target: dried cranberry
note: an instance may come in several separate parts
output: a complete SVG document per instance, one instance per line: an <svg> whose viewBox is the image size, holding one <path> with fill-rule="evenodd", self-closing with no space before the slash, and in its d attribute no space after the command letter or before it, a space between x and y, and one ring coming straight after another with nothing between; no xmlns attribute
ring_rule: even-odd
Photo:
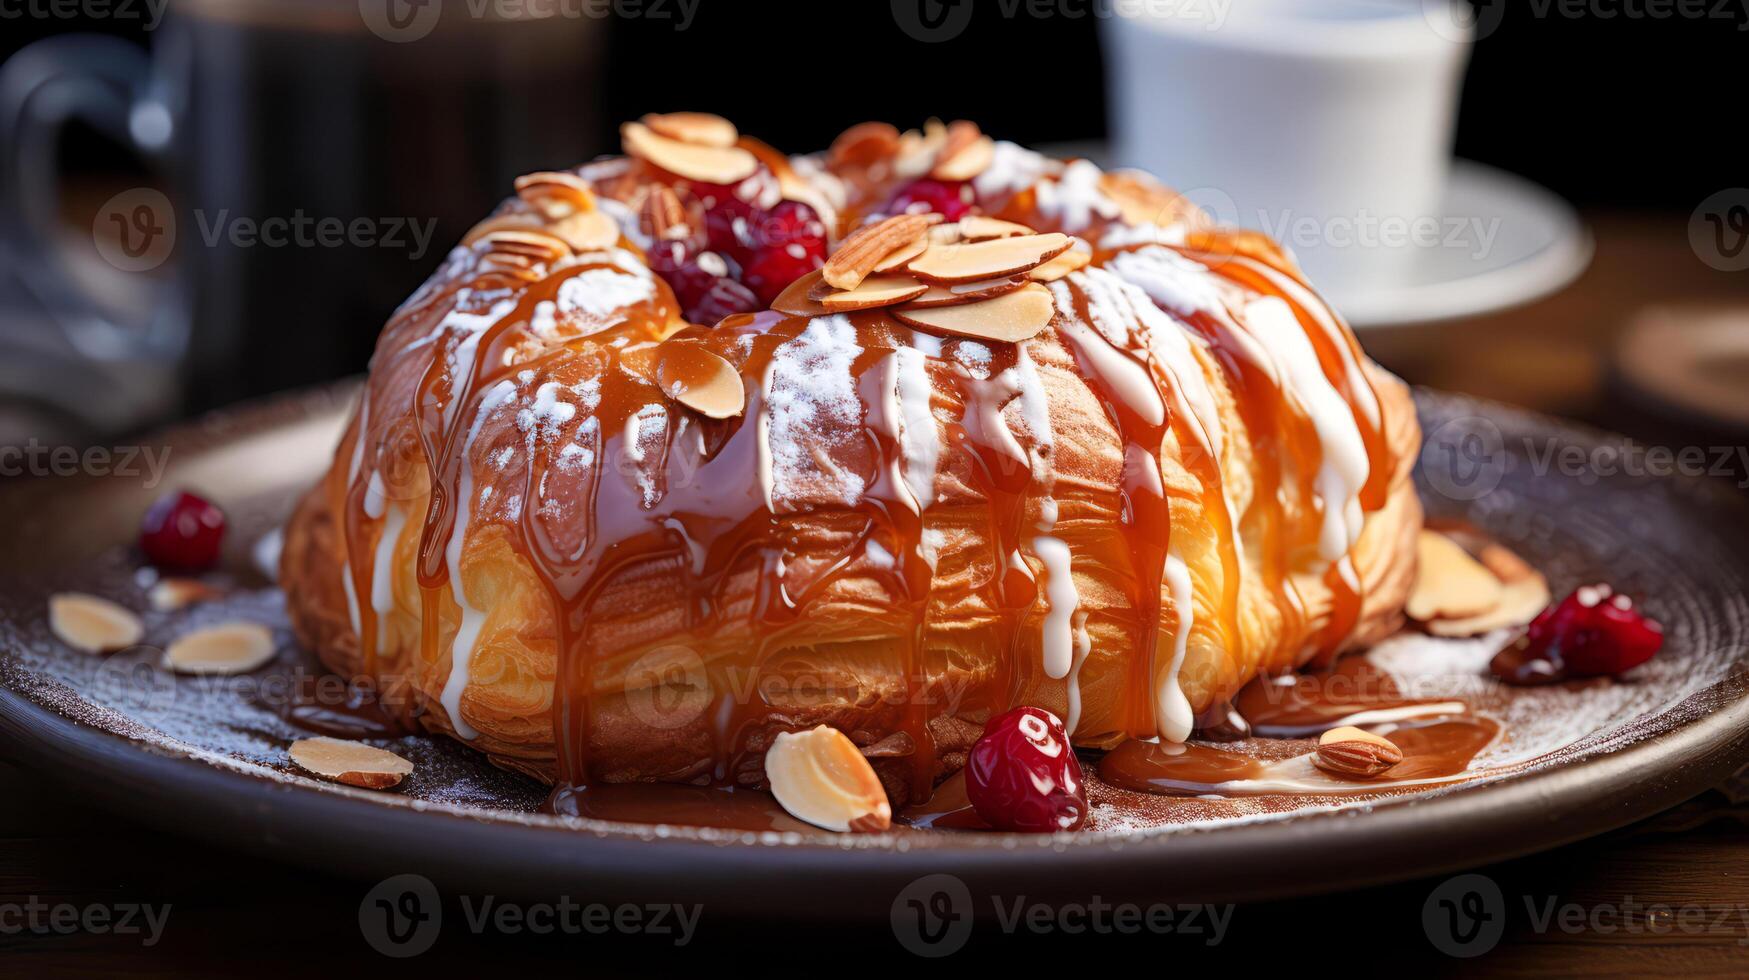
<svg viewBox="0 0 1749 980"><path fill-rule="evenodd" d="M1088 806L1081 768L1061 722L1052 713L1035 707L1020 707L992 719L970 752L966 766L966 792L977 814L997 829L1024 832L1055 832L1078 829L1085 822Z"/></svg>
<svg viewBox="0 0 1749 980"><path fill-rule="evenodd" d="M758 215L750 224L750 243L758 252L795 245L810 253L817 254L823 259L826 251L826 229L812 207L795 201L782 201L769 210Z"/></svg>
<svg viewBox="0 0 1749 980"><path fill-rule="evenodd" d="M705 215L705 228L708 247L742 262L751 252L754 245L754 227L761 214L753 204L731 197L717 202L707 208Z"/></svg>
<svg viewBox="0 0 1749 980"><path fill-rule="evenodd" d="M883 210L890 214L899 214L912 211L941 213L947 221L957 221L967 213L976 202L974 190L967 182L947 182L924 177L902 186Z"/></svg>
<svg viewBox="0 0 1749 980"><path fill-rule="evenodd" d="M1605 584L1583 586L1557 604L1541 612L1522 635L1493 658L1489 668L1494 675L1510 683L1524 685L1550 683L1570 678L1619 675L1650 660L1663 645L1662 626L1638 612L1630 599Z"/></svg>
<svg viewBox="0 0 1749 980"><path fill-rule="evenodd" d="M793 282L821 267L824 263L823 247L820 251L810 251L798 243L781 246L771 246L754 255L744 268L742 279L753 292L762 306L768 306Z"/></svg>
<svg viewBox="0 0 1749 980"><path fill-rule="evenodd" d="M760 308L759 300L748 287L730 278L718 278L697 301L684 307L683 314L686 320L693 323L713 325L725 317L738 313L752 312Z"/></svg>
<svg viewBox="0 0 1749 980"><path fill-rule="evenodd" d="M226 524L225 516L220 509L201 497L185 491L178 491L163 496L150 507L142 521L140 547L149 562L160 569L179 572L197 572L217 565Z"/></svg>

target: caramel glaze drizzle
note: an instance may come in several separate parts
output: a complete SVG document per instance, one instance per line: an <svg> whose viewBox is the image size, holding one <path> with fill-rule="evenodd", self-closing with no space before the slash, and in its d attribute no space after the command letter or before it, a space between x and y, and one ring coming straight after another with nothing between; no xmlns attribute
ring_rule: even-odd
<svg viewBox="0 0 1749 980"><path fill-rule="evenodd" d="M777 351L819 322L769 311L669 333L680 317L666 283L586 334L555 339L536 334L540 309L577 275L624 268L608 255L585 256L570 264L490 263L465 247L396 313L380 343L365 398L340 451L348 467L344 522L349 582L366 673L376 673L380 636L372 594L384 514L371 480L387 479L389 508L429 492L417 557L423 612L418 651L427 664L440 658L452 539L484 522L496 523L541 579L553 602L560 654L553 709L560 789L586 787L604 775L592 764L590 699L611 649L595 607L608 583L660 566L684 570L685 615L676 636L700 636L736 626L760 640L755 665L806 634L812 603L874 543L894 559L882 573L909 622L899 656L905 691L896 729L910 740L912 800L926 800L936 768L927 619L933 570L924 552L926 514L900 479L904 453L889 423L871 424L894 350L920 347L919 335L881 311L848 314L856 351L850 370L864 416L863 445L824 448L828 464L863 475L866 489L845 509L858 528L851 546L824 568L789 569L783 503L767 499L760 469L768 379ZM1144 650L1170 656L1160 622L1173 505L1162 485L1160 450L1169 433L1202 486L1202 505L1219 534L1224 581L1217 625L1223 643L1237 643L1240 564L1234 527L1245 518L1263 531L1261 577L1290 615L1305 616L1290 578L1287 556L1305 552L1317 538L1317 519L1290 521L1279 494L1290 474L1301 499L1310 501L1321 448L1312 426L1229 303L1218 309L1167 312L1199 341L1198 354L1219 366L1237 399L1261 477L1248 515L1230 514L1219 458L1203 450L1208 436L1180 405L1171 372L1137 338L1124 353L1147 368L1167 409L1163 420L1142 418L1067 336L1060 336L1125 444L1117 526L1108 543L1073 558L1130 571L1129 606ZM1048 487L1048 447L1028 446L1016 457L1017 433L995 431L1017 393L998 382L1020 357L1018 346L991 344L989 369L975 374L951 357L960 341L947 337L928 360L934 416L943 429L942 468L960 467L987 503L993 531L983 590L998 610L999 676L970 705L996 711L1011 703L1027 681L1022 623L1041 601L1033 570L1019 557ZM1355 413L1372 469L1360 503L1367 512L1383 506L1394 464L1356 342L1278 250L1248 233L1204 229L1171 248L1223 280L1233 296L1275 296L1289 305L1310 338L1324 375ZM494 399L521 404L544 385L596 385L591 426L576 438L596 464L572 471L554 450L526 453L519 515L470 514L471 472L500 444L475 445ZM615 367L625 348L657 340L701 346L731 363L746 382L748 401L739 417L715 421L686 412L651 383ZM712 664L714 751L710 772L673 775L729 785L751 764L747 736L772 719L760 697L734 699L735 686ZM1334 565L1327 574L1337 607L1313 646L1326 654L1341 648L1364 602L1353 575ZM1155 734L1153 655L1133 656L1122 734L1139 739ZM834 231L842 235L887 197L896 181L844 173L850 199ZM1025 188L982 203L986 213L1048 231L1058 227ZM628 422L653 406L662 406L661 441L627 446ZM750 609L724 605L727 580L751 568L758 587ZM656 452L646 488L607 461ZM1092 322L1089 296L1072 275L1066 284L1074 306L1057 314ZM1090 227L1064 229L1094 242L1120 222L1096 214ZM675 179L637 163L612 182ZM490 321L472 331L444 326L458 311ZM1096 250L1094 268L1135 247ZM636 244L622 238L620 255L636 254Z"/></svg>

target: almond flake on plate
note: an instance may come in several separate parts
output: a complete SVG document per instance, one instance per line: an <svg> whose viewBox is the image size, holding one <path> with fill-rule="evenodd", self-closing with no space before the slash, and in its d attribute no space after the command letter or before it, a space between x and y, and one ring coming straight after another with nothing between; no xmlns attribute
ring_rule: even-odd
<svg viewBox="0 0 1749 980"><path fill-rule="evenodd" d="M828 293L820 298L821 305L830 312L849 312L887 306L913 299L924 293L929 287L915 279L905 276L877 276L864 279L855 289Z"/></svg>
<svg viewBox="0 0 1749 980"><path fill-rule="evenodd" d="M255 623L229 623L196 630L181 637L169 645L163 657L163 667L179 673L213 675L226 675L247 673L258 669L272 660L277 652L270 629Z"/></svg>
<svg viewBox="0 0 1749 980"><path fill-rule="evenodd" d="M942 283L968 282L1013 275L1027 271L1061 254L1072 246L1074 240L1060 232L985 240L980 242L932 246L924 255L910 263L906 270L917 276Z"/></svg>
<svg viewBox="0 0 1749 980"><path fill-rule="evenodd" d="M288 751L292 762L307 771L322 778L348 785L372 789L386 789L398 785L413 769L412 763L398 755L363 743L326 737L316 737L293 742Z"/></svg>
<svg viewBox="0 0 1749 980"><path fill-rule="evenodd" d="M222 591L196 579L178 578L165 578L153 585L148 593L148 599L154 610L161 611L176 611L201 602L211 601L223 595Z"/></svg>
<svg viewBox="0 0 1749 980"><path fill-rule="evenodd" d="M694 112L676 112L663 114L646 114L641 121L652 130L662 136L690 144L717 147L734 147L739 139L737 128L728 120L713 114Z"/></svg>
<svg viewBox="0 0 1749 980"><path fill-rule="evenodd" d="M1424 622L1440 618L1461 618L1478 615L1496 606L1501 599L1502 583L1496 576L1448 536L1434 531L1422 530L1417 537L1418 576L1406 603L1406 612L1413 619Z"/></svg>
<svg viewBox="0 0 1749 980"><path fill-rule="evenodd" d="M627 153L662 169L687 179L716 184L733 184L745 179L758 171L758 160L753 154L737 146L721 147L682 142L659 134L642 123L630 122L621 126L622 142Z"/></svg>
<svg viewBox="0 0 1749 980"><path fill-rule="evenodd" d="M1049 324L1054 314L1054 300L1048 289L1036 283L1028 283L1020 288L986 300L955 305L923 308L896 307L892 314L906 324L928 330L1001 342L1020 342L1036 335Z"/></svg>
<svg viewBox="0 0 1749 980"><path fill-rule="evenodd" d="M89 653L104 653L124 649L138 643L143 635L143 625L134 613L112 601L84 593L68 592L51 595L48 600L50 629L61 641L74 648Z"/></svg>
<svg viewBox="0 0 1749 980"><path fill-rule="evenodd" d="M891 825L891 807L883 787L866 758L843 733L823 725L806 732L778 734L765 757L765 771L772 795L795 818L828 830L871 832L885 830Z"/></svg>

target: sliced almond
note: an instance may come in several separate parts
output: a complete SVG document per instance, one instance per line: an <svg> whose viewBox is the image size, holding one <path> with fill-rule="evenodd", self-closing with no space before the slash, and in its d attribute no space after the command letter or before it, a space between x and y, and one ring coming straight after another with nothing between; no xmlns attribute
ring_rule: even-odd
<svg viewBox="0 0 1749 980"><path fill-rule="evenodd" d="M461 244L470 247L490 234L499 231L537 231L543 227L543 220L537 215L522 211L515 211L502 214L487 218L473 226L464 237Z"/></svg>
<svg viewBox="0 0 1749 980"><path fill-rule="evenodd" d="M200 629L185 635L170 644L164 655L163 664L166 669L189 674L225 675L247 673L260 668L272 660L277 652L270 629L255 623L232 623Z"/></svg>
<svg viewBox="0 0 1749 980"><path fill-rule="evenodd" d="M964 240L973 241L1035 234L1035 230L1017 223L978 215L968 215L958 222L959 233Z"/></svg>
<svg viewBox="0 0 1749 980"><path fill-rule="evenodd" d="M626 152L666 171L691 180L720 184L734 184L752 175L758 170L758 160L753 154L737 146L711 146L682 142L659 134L642 123L630 122L621 126L622 143Z"/></svg>
<svg viewBox="0 0 1749 980"><path fill-rule="evenodd" d="M930 236L923 234L890 252L873 267L872 272L877 273L889 272L906 264L921 255L930 246Z"/></svg>
<svg viewBox="0 0 1749 980"><path fill-rule="evenodd" d="M1090 264L1093 258L1087 253L1075 249L1071 249L1028 271L1028 276L1033 280L1039 282L1051 282L1056 281Z"/></svg>
<svg viewBox="0 0 1749 980"><path fill-rule="evenodd" d="M895 308L892 315L909 325L929 330L1002 342L1019 342L1033 337L1049 324L1054 314L1054 300L1048 289L1036 283L1028 283L1022 287L986 300L955 305L916 309L904 307Z"/></svg>
<svg viewBox="0 0 1749 980"><path fill-rule="evenodd" d="M1008 277L969 283L956 284L952 286L930 285L927 291L905 304L908 309L924 309L935 307L959 305L991 298L1019 289L1029 281L1024 277Z"/></svg>
<svg viewBox="0 0 1749 980"><path fill-rule="evenodd" d="M853 290L884 259L896 250L905 247L941 218L937 215L918 215L908 214L891 217L858 230L847 237L821 270L824 280L839 290Z"/></svg>
<svg viewBox="0 0 1749 980"><path fill-rule="evenodd" d="M922 278L944 283L967 282L1013 275L1027 271L1067 251L1074 242L1069 236L1057 233L994 239L978 242L934 246L907 266L907 271Z"/></svg>
<svg viewBox="0 0 1749 980"><path fill-rule="evenodd" d="M642 122L656 133L668 138L691 144L714 147L734 147L739 139L738 130L730 121L714 114L695 112L675 112L663 114L648 114L642 117Z"/></svg>
<svg viewBox="0 0 1749 980"><path fill-rule="evenodd" d="M386 789L398 785L413 769L412 763L398 755L363 743L326 737L296 740L289 748L290 758L296 765L322 778L349 785L372 789Z"/></svg>
<svg viewBox="0 0 1749 980"><path fill-rule="evenodd" d="M1120 215L1125 224L1133 226L1152 225L1165 227L1193 218L1196 207L1182 196L1161 185L1148 175L1135 171L1118 170L1101 174L1098 190L1118 207Z"/></svg>
<svg viewBox="0 0 1749 980"><path fill-rule="evenodd" d="M1317 767L1337 775L1353 778L1373 778L1381 775L1401 762L1404 757L1401 748L1383 737L1354 726L1345 726L1326 731L1320 736L1313 762Z"/></svg>
<svg viewBox="0 0 1749 980"><path fill-rule="evenodd" d="M1491 609L1500 602L1502 587L1500 579L1473 558L1451 538L1434 531L1422 530L1417 537L1418 575L1407 601L1406 611L1411 618L1424 622L1439 618L1462 618L1479 615Z"/></svg>
<svg viewBox="0 0 1749 980"><path fill-rule="evenodd" d="M594 194L587 181L569 172L541 171L516 178L515 187L519 197L542 213L548 220L555 220L573 214L594 210Z"/></svg>
<svg viewBox="0 0 1749 980"><path fill-rule="evenodd" d="M487 233L476 242L475 246L504 259L521 258L533 263L551 264L560 261L571 253L571 246L561 238L542 230L499 229ZM588 217L584 215L575 215L565 221ZM599 218L606 216L595 213Z"/></svg>
<svg viewBox="0 0 1749 980"><path fill-rule="evenodd" d="M767 779L773 795L789 814L812 825L839 832L879 832L891 826L891 809L885 790L866 758L843 733L823 725L809 731L778 734L764 759Z"/></svg>
<svg viewBox="0 0 1749 980"><path fill-rule="evenodd" d="M960 222L938 224L930 228L928 233L931 244L950 244L959 242L963 240Z"/></svg>
<svg viewBox="0 0 1749 980"><path fill-rule="evenodd" d="M685 237L690 233L690 218L685 207L673 190L665 185L654 184L650 188L640 208L640 224L650 238L656 240Z"/></svg>
<svg viewBox="0 0 1749 980"><path fill-rule="evenodd" d="M138 644L143 634L143 625L134 613L112 601L83 593L68 592L51 595L48 601L50 629L61 641L74 648L88 653L104 653L123 649Z"/></svg>
<svg viewBox="0 0 1749 980"><path fill-rule="evenodd" d="M908 276L871 276L860 283L855 289L831 292L821 297L820 303L829 312L848 312L892 305L918 297L930 287Z"/></svg>
<svg viewBox="0 0 1749 980"><path fill-rule="evenodd" d="M707 417L721 419L740 415L745 405L745 387L739 372L723 358L693 342L665 345L658 351L656 373L659 385L666 394Z"/></svg>
<svg viewBox="0 0 1749 980"><path fill-rule="evenodd" d="M196 579L176 578L165 578L154 584L148 593L148 600L154 609L160 611L176 611L198 603L210 601L223 595L221 591Z"/></svg>
<svg viewBox="0 0 1749 980"><path fill-rule="evenodd" d="M1451 638L1478 636L1498 629L1523 627L1532 620L1548 606L1552 598L1548 585L1542 575L1533 572L1532 576L1505 583L1499 600L1490 610L1471 617L1433 619L1424 624L1428 632L1436 636Z"/></svg>
<svg viewBox="0 0 1749 980"><path fill-rule="evenodd" d="M930 170L947 140L948 130L939 120L931 118L926 123L922 133L912 130L901 134L899 150L894 166L894 172L899 176L907 178L922 176Z"/></svg>
<svg viewBox="0 0 1749 980"><path fill-rule="evenodd" d="M817 299L834 288L824 282L821 270L816 270L795 281L772 302L772 309L789 315L811 317L825 315L827 312Z"/></svg>
<svg viewBox="0 0 1749 980"><path fill-rule="evenodd" d="M552 223L547 230L577 252L601 251L612 248L619 243L621 232L617 222L604 211L597 210L572 215Z"/></svg>
<svg viewBox="0 0 1749 980"><path fill-rule="evenodd" d="M873 163L896 155L901 147L900 135L896 128L884 122L866 122L851 127L845 131L833 142L829 152L829 157L834 169L855 166L865 167Z"/></svg>
<svg viewBox="0 0 1749 980"><path fill-rule="evenodd" d="M975 124L960 119L948 126L945 137L930 174L934 179L946 181L964 181L973 179L987 169L994 157L994 142L982 134Z"/></svg>

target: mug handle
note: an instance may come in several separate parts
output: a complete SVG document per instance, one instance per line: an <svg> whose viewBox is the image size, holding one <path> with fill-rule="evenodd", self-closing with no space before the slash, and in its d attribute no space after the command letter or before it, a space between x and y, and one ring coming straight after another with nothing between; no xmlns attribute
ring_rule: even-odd
<svg viewBox="0 0 1749 980"><path fill-rule="evenodd" d="M0 170L6 177L1 184L0 233L19 277L81 354L97 360L174 359L185 343L187 327L161 297L154 297L141 324L125 325L115 320L75 270L66 248L58 243L61 207L58 139L65 124L78 119L156 166L170 140L170 114L149 95L151 64L144 50L124 40L97 35L70 35L46 39L22 48L0 67ZM164 204L153 210L168 210L168 200L157 196Z"/></svg>

